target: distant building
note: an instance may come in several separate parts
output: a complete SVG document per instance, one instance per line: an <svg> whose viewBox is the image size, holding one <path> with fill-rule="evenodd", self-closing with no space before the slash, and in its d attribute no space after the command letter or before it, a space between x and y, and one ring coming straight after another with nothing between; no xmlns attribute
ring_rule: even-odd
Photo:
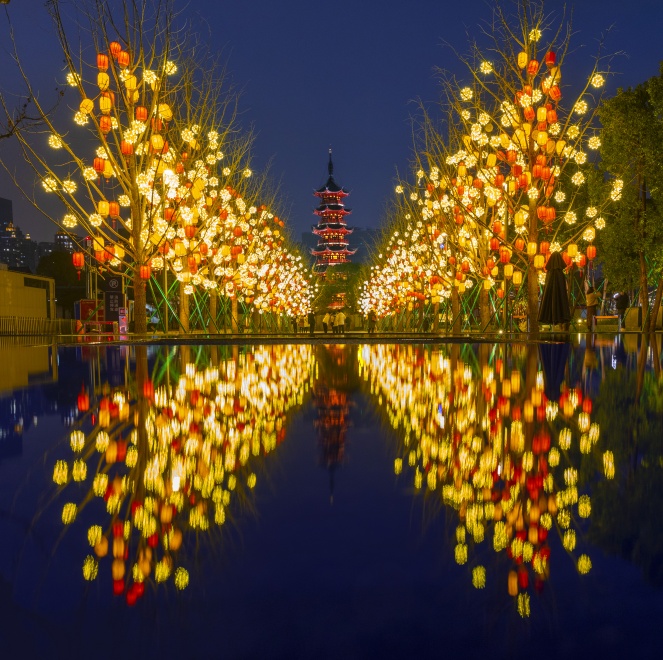
<svg viewBox="0 0 663 660"><path fill-rule="evenodd" d="M360 263L367 263L374 245L375 245L380 235L380 230L373 228L364 228L355 226L352 233L352 241L356 251L353 257L353 262ZM318 236L311 232L302 232L300 242L304 249L308 252L316 249L318 244Z"/></svg>
<svg viewBox="0 0 663 660"><path fill-rule="evenodd" d="M343 199L349 195L349 191L339 186L333 178L333 170L332 153L330 148L328 168L329 176L327 181L322 187L315 191L314 195L320 199L320 205L313 211L319 218L318 224L312 228L312 233L318 237L318 243L311 253L316 259L313 269L314 274L324 277L329 267L350 262L349 256L355 255L356 250L349 249L348 235L352 233L353 229L348 227L345 220L345 216L350 214L351 210L344 207Z"/></svg>
<svg viewBox="0 0 663 660"><path fill-rule="evenodd" d="M10 270L35 273L41 258L55 251L64 251L70 253L75 252L75 245L71 237L67 232L59 231L55 233L53 242L36 242L32 240L29 234L24 235L20 227L14 224L12 200L0 198L0 262L6 265Z"/></svg>

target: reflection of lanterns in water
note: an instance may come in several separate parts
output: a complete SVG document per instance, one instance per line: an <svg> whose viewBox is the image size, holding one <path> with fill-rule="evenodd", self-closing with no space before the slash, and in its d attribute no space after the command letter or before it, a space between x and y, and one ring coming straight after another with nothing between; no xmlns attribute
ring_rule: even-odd
<svg viewBox="0 0 663 660"><path fill-rule="evenodd" d="M549 532L556 526L567 551L574 552L579 541L572 525L574 514L586 519L592 510L589 495L578 495L578 471L571 463L573 449L586 454L595 450L599 435L599 427L588 418L591 405L582 405L582 391L563 384L559 404L546 398L544 373L538 370L538 347L502 347L505 357L493 357L491 362L479 347L480 370L475 368L476 356L472 352L468 361L462 360L458 346L448 352L410 347L377 345L363 347L360 353L360 375L370 383L370 387L394 429L402 433L402 452L395 460L394 471L399 474L409 465L415 487L436 495L458 514L454 554L458 564L470 562L469 548L489 540L496 552L505 552L515 563L507 578L507 592L515 598L520 616L529 616L529 589L541 590L549 576L550 560ZM477 565L472 569L472 583L482 589L486 582L485 566ZM603 456L606 477L614 474L614 460L608 451ZM584 553L576 561L580 573L590 570L591 562Z"/></svg>
<svg viewBox="0 0 663 660"><path fill-rule="evenodd" d="M89 482L91 490L80 507L96 496L103 500L108 518L106 529L97 524L88 529L88 541L94 553L83 561L83 578L91 580L99 574L99 560L110 559L114 593L124 593L130 606L144 594L144 580L151 579L158 583L172 579L177 589L184 589L190 580L185 568L176 566L177 554L183 543L183 530L209 531L212 525L223 525L234 501L246 497L257 481L254 467L284 439L287 412L301 403L310 375L312 358L309 346L258 347L222 360L203 369L188 363L176 383L165 382L155 387L147 377L147 354L144 347L137 347L136 379L124 388L103 387L104 394L69 436L74 459L70 467L65 460L57 460L52 479L63 487L73 480ZM62 510L63 523L73 524L80 509L71 501Z"/></svg>

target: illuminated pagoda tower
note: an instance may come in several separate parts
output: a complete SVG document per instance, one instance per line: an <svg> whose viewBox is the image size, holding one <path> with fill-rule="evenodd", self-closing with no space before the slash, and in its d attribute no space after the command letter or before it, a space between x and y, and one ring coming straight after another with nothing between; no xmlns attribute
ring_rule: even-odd
<svg viewBox="0 0 663 660"><path fill-rule="evenodd" d="M345 207L342 200L349 195L348 191L337 184L333 176L332 150L330 148L328 168L329 176L324 186L314 192L315 197L320 198L320 205L313 211L319 218L318 224L312 227L312 232L318 236L318 243L316 248L311 250L311 254L317 259L313 267L313 272L325 278L328 267L350 262L349 257L355 254L356 250L349 249L349 242L347 236L352 233L353 229L348 227L344 217L352 212Z"/></svg>

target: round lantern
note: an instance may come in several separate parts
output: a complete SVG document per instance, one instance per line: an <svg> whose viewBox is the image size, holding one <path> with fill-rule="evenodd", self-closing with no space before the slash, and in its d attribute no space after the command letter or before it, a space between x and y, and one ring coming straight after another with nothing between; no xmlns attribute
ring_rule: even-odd
<svg viewBox="0 0 663 660"><path fill-rule="evenodd" d="M124 140L121 143L120 147L121 149L121 153L125 156L131 156L133 153L134 149L133 144Z"/></svg>
<svg viewBox="0 0 663 660"><path fill-rule="evenodd" d="M551 99L555 101L559 101L560 100L562 96L561 91L558 85L553 85L550 89L549 94Z"/></svg>
<svg viewBox="0 0 663 660"><path fill-rule="evenodd" d="M196 226L194 225L186 225L184 229L186 238L191 239L195 237L196 233Z"/></svg>
<svg viewBox="0 0 663 660"><path fill-rule="evenodd" d="M538 73L539 67L539 63L536 59L531 59L527 65L527 71L528 75L533 76L534 76Z"/></svg>
<svg viewBox="0 0 663 660"><path fill-rule="evenodd" d="M74 252L72 255L72 261L73 265L76 269L80 271L84 266L84 252Z"/></svg>
<svg viewBox="0 0 663 660"><path fill-rule="evenodd" d="M130 56L128 52L122 50L118 53L117 58L118 64L122 67L128 67L130 62Z"/></svg>
<svg viewBox="0 0 663 660"><path fill-rule="evenodd" d="M97 56L97 66L100 71L106 71L109 66L109 60L108 55L100 52Z"/></svg>
<svg viewBox="0 0 663 660"><path fill-rule="evenodd" d="M490 239L490 249L494 251L496 251L499 249L500 245L499 239L495 237L494 237Z"/></svg>
<svg viewBox="0 0 663 660"><path fill-rule="evenodd" d="M540 249L539 247L540 252L542 255L546 255L549 253L550 247L550 243L547 241L542 241L540 244Z"/></svg>
<svg viewBox="0 0 663 660"><path fill-rule="evenodd" d="M146 122L148 117L148 111L146 107L142 106L137 106L135 109L135 120L142 122Z"/></svg>
<svg viewBox="0 0 663 660"><path fill-rule="evenodd" d="M117 58L118 54L122 51L122 48L120 43L114 41L109 44L109 49L111 53L111 55L115 58Z"/></svg>
<svg viewBox="0 0 663 660"><path fill-rule="evenodd" d="M523 51L518 54L517 59L517 63L519 68L524 69L527 65L528 60L527 53Z"/></svg>
<svg viewBox="0 0 663 660"><path fill-rule="evenodd" d="M515 248L519 251L522 251L525 247L525 243L524 238L520 237L515 240L514 244Z"/></svg>
<svg viewBox="0 0 663 660"><path fill-rule="evenodd" d="M140 278L146 280L150 279L151 275L151 267L148 263L139 267L139 274Z"/></svg>
<svg viewBox="0 0 663 660"><path fill-rule="evenodd" d="M95 171L99 173L103 173L104 172L106 160L104 158L96 157L93 162L93 167Z"/></svg>
<svg viewBox="0 0 663 660"><path fill-rule="evenodd" d="M544 267L545 263L545 259L544 255L537 254L534 258L534 267L538 269L542 269Z"/></svg>
<svg viewBox="0 0 663 660"><path fill-rule="evenodd" d="M586 250L587 258L591 261L596 258L597 252L597 247L593 245L589 245Z"/></svg>
<svg viewBox="0 0 663 660"><path fill-rule="evenodd" d="M86 98L81 101L79 108L80 111L85 114L90 114L94 109L94 102L90 99Z"/></svg>
<svg viewBox="0 0 663 660"><path fill-rule="evenodd" d="M509 262L511 258L511 251L506 247L501 247L499 251L500 255L500 262L504 264L510 263Z"/></svg>
<svg viewBox="0 0 663 660"><path fill-rule="evenodd" d="M109 89L110 83L110 77L106 72L102 71L98 73L97 80L97 84L100 90L105 91Z"/></svg>
<svg viewBox="0 0 663 660"><path fill-rule="evenodd" d="M99 128L102 133L106 134L110 132L112 128L112 122L111 118L107 115L103 115L99 120ZM105 167L105 162L104 165Z"/></svg>
<svg viewBox="0 0 663 660"><path fill-rule="evenodd" d="M536 242L532 241L529 241L527 245L527 252L528 256L533 256L537 254L538 247Z"/></svg>

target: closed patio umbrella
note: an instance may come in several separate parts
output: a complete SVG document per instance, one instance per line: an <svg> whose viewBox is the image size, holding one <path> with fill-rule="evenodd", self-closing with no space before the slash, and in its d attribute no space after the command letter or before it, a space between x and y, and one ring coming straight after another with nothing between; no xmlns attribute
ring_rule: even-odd
<svg viewBox="0 0 663 660"><path fill-rule="evenodd" d="M539 323L553 325L570 322L571 316L569 307L566 280L564 273L565 264L560 252L553 252L550 257L546 266L547 272L538 318Z"/></svg>

